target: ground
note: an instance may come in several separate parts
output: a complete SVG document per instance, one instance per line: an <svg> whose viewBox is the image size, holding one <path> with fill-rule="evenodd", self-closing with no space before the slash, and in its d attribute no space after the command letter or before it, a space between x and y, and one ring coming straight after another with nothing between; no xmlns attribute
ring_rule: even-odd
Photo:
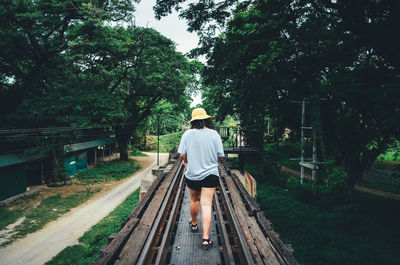
<svg viewBox="0 0 400 265"><path fill-rule="evenodd" d="M37 264L43 264L49 260L66 247L77 243L80 236L103 218L124 200L127 196L140 187L140 183L141 179L151 173L151 169L156 165L157 154L149 152L147 157L134 157L143 168L135 173L129 178L116 182L103 185L102 190L93 196L90 200L75 208L66 214L54 221L48 224L42 229L14 242L6 247L0 249L0 264L4 265L11 264L28 264L32 265ZM43 189L38 197L30 203L37 204L42 199L53 194L61 193L64 195L71 194L82 189L87 189L87 186L71 185L57 188ZM160 154L160 159L161 165L165 164L168 159L168 154Z"/></svg>

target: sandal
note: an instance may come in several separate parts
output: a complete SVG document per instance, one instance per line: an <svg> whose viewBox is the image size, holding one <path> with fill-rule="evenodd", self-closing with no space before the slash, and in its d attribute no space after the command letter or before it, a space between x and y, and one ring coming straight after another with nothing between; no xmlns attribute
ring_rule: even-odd
<svg viewBox="0 0 400 265"><path fill-rule="evenodd" d="M213 241L209 239L204 239L203 237L202 242L202 248L203 250L207 250L211 248L213 244ZM205 244L203 243L207 242L207 244Z"/></svg>
<svg viewBox="0 0 400 265"><path fill-rule="evenodd" d="M191 219L189 222L190 229L191 227L191 232L197 232L198 230L198 225L197 224L193 225L192 222L192 221Z"/></svg>

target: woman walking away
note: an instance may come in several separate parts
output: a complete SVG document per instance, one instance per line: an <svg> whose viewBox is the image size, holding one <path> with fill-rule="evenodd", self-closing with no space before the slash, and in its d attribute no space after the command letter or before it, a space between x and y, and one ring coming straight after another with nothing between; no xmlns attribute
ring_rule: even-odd
<svg viewBox="0 0 400 265"><path fill-rule="evenodd" d="M203 231L202 248L207 250L212 246L213 242L209 237L211 221L211 211L213 196L215 189L219 184L218 157L224 157L224 153L220 135L214 130L211 129L211 116L207 115L206 111L202 108L195 108L192 113L192 118L190 122L192 128L184 133L181 139L178 151L186 166L185 175L186 182L189 188L191 197L190 206L191 220L188 221L192 232L198 232L198 227L197 218L199 210L199 205L201 205L202 213L202 223Z"/></svg>

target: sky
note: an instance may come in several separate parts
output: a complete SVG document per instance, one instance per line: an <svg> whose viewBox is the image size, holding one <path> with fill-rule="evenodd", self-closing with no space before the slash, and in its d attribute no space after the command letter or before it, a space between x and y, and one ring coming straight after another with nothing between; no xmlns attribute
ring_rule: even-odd
<svg viewBox="0 0 400 265"><path fill-rule="evenodd" d="M154 14L153 7L155 4L155 0L143 0L138 4L136 5L135 18L136 26L140 26L144 27L153 28L159 32L173 41L176 45L177 50L185 54L189 52L193 48L197 47L198 39L197 34L188 32L186 22L178 18L178 14L174 9L173 13L163 18L159 21L154 18ZM201 102L201 94L192 97L193 101L190 106L194 106Z"/></svg>

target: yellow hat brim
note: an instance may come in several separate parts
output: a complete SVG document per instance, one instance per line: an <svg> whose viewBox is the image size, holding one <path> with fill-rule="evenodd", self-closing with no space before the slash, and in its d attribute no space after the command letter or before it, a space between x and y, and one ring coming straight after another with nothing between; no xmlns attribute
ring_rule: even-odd
<svg viewBox="0 0 400 265"><path fill-rule="evenodd" d="M189 121L191 122L195 120L201 120L209 118L210 118L211 120L212 116L206 115L201 115L199 116L198 116L194 118L193 118Z"/></svg>

